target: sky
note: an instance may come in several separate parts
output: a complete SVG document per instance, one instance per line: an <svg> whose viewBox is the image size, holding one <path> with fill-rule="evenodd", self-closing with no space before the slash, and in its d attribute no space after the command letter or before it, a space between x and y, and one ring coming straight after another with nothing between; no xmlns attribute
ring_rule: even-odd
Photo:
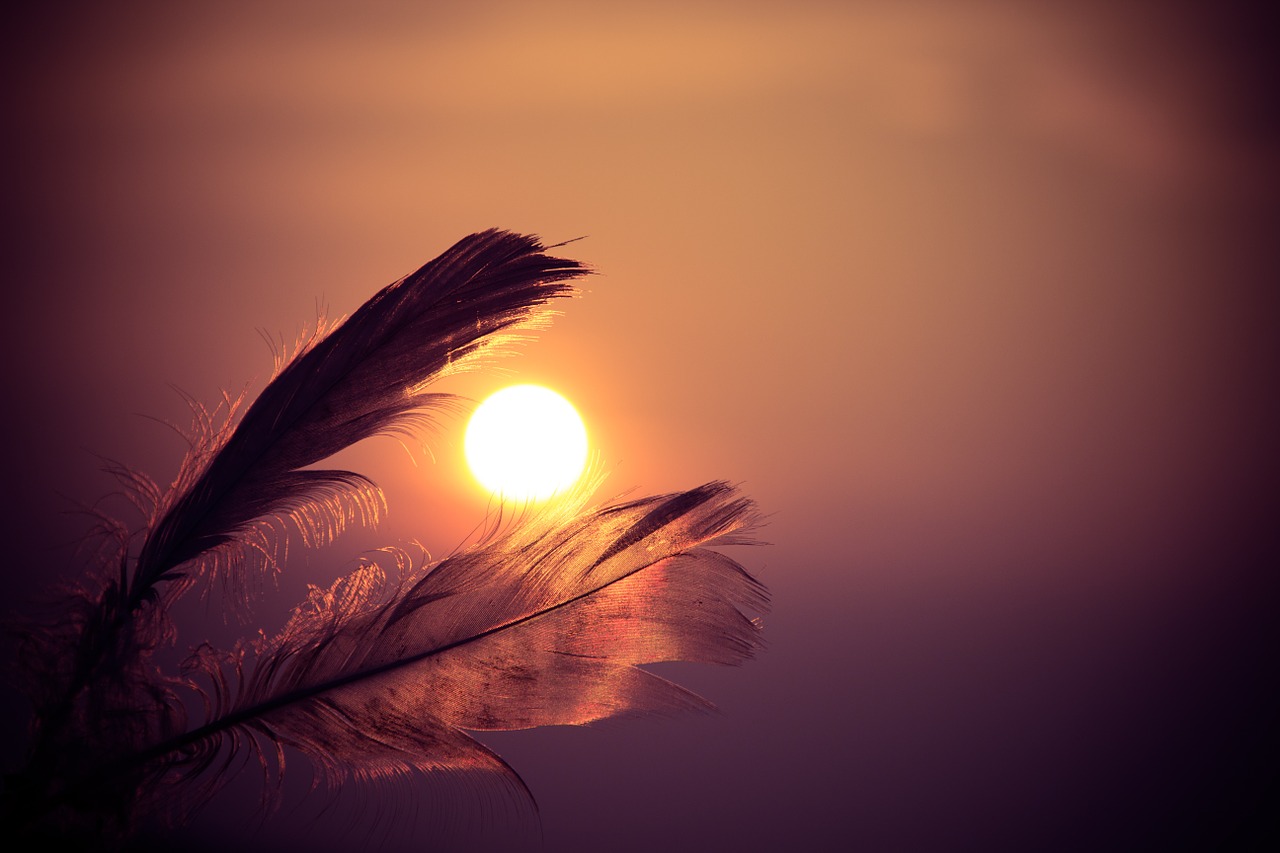
<svg viewBox="0 0 1280 853"><path fill-rule="evenodd" d="M494 372L452 380L443 389L478 397L513 381L545 383L571 399L585 418L608 497L673 491L720 478L739 484L768 517L761 546L732 552L773 594L762 656L738 669L672 664L655 668L715 702L718 714L486 736L537 796L544 849L1133 850L1232 845L1277 828L1274 526L1280 403L1275 332L1280 148L1268 30L1240 4L936 2L656 2L640 3L55 3L15 19L4 37L6 311L2 312L10 607L20 611L50 582L73 576L81 507L110 492L103 457L171 478L185 445L162 421L184 422L184 400L260 389L272 370L271 341L290 341L321 313L337 318L469 233L493 226L536 235L597 270L552 326ZM417 448L375 438L341 458L386 488L387 523L296 559L264 604L264 629L277 628L308 583L328 583L368 547L418 540L440 555L468 541L487 505L463 467L459 418ZM301 841L315 850L419 847L433 839L420 789L304 796L305 769L282 813L260 825L247 819L250 786L234 790L164 844L266 850ZM22 756L23 698L5 687L6 769ZM193 609L190 642L243 630ZM462 847L540 849L478 826Z"/></svg>

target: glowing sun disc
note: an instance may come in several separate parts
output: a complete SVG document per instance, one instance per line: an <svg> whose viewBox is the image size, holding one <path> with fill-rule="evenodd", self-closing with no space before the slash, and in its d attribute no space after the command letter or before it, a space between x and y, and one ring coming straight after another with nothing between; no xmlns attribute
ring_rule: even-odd
<svg viewBox="0 0 1280 853"><path fill-rule="evenodd" d="M470 418L464 438L464 452L472 473L484 487L505 499L534 501L545 499L575 483L583 471L587 454L587 438L584 424L572 404L554 391L537 385L515 385L496 392L481 403Z"/></svg>

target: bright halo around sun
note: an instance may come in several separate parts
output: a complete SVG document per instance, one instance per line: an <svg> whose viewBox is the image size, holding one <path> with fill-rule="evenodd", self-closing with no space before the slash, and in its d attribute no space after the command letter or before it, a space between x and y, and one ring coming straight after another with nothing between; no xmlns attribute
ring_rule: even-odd
<svg viewBox="0 0 1280 853"><path fill-rule="evenodd" d="M587 458L587 439L585 427L577 411L564 397L544 387L535 385L515 385L495 392L477 407L467 426L464 442L465 455L472 473L483 486L507 500L539 501L573 485L582 473Z"/></svg>

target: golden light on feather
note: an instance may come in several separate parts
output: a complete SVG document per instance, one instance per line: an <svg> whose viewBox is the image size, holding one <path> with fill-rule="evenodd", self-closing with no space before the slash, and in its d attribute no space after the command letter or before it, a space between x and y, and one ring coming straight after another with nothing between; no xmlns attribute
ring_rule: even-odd
<svg viewBox="0 0 1280 853"><path fill-rule="evenodd" d="M506 387L490 396L477 407L468 424L464 441L466 459L474 476L486 488L504 499L519 501L541 501L572 486L582 474L587 456L587 434L582 420L575 408L562 395L542 386L526 384Z"/></svg>

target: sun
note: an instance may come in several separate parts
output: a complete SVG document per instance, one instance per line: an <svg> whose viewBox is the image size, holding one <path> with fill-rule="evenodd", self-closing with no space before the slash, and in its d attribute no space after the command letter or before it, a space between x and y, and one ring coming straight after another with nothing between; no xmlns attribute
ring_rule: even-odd
<svg viewBox="0 0 1280 853"><path fill-rule="evenodd" d="M525 384L507 387L492 394L477 407L467 426L464 442L465 455L472 473L483 486L506 500L539 501L573 485L582 474L587 455L586 429L577 411L564 397L549 389L538 385Z"/></svg>

